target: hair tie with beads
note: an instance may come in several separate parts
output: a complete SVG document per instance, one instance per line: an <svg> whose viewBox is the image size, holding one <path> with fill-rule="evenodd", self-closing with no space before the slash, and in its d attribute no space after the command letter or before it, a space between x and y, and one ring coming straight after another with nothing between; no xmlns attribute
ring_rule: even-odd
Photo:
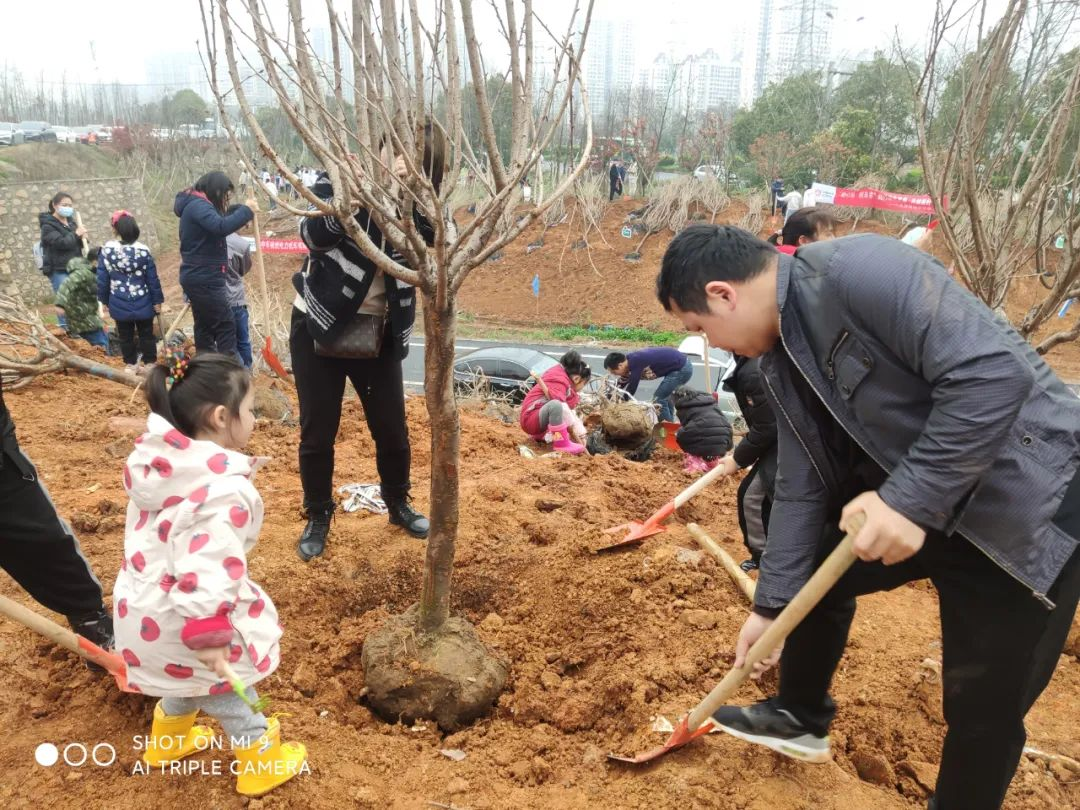
<svg viewBox="0 0 1080 810"><path fill-rule="evenodd" d="M166 390L170 390L177 384L184 379L189 363L189 358L183 349L176 348L169 351L164 358L166 367L168 371L168 375L166 379Z"/></svg>

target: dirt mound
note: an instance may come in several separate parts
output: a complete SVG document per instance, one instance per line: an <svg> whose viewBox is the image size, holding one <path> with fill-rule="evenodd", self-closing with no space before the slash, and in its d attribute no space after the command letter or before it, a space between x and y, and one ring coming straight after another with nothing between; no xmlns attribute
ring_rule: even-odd
<svg viewBox="0 0 1080 810"><path fill-rule="evenodd" d="M152 700L118 692L70 655L9 622L0 622L0 670L5 674L0 711L0 765L11 777L0 781L0 799L9 807L142 807L149 802L228 808L426 807L430 801L462 808L722 807L890 810L923 806L939 758L943 730L936 670L941 655L935 593L921 583L861 600L847 654L834 682L839 715L833 731L834 763L806 767L716 733L646 770L629 770L607 763L607 751L626 752L657 744L663 737L647 730L655 714L673 719L700 700L731 664L731 649L748 607L723 572L678 525L628 552L596 555L607 527L644 517L691 481L675 455L661 449L649 463L636 464L618 456L526 459L517 454L520 430L466 411L462 416L462 504L453 605L510 664L510 678L493 711L463 731L443 736L432 722L389 726L357 699L366 684L360 654L367 636L418 599L425 545L364 512L338 515L325 557L304 565L294 548L301 528L296 429L277 422L259 422L250 450L274 458L257 482L267 508L266 526L250 560L253 576L274 596L284 628L281 668L259 689L283 717L285 736L307 743L313 773L250 805L234 794L228 752L209 751L194 757L202 773L133 775L136 736L148 733ZM109 592L122 554L120 456L131 440L118 434L146 414L123 386L81 376L48 375L8 397L23 442L64 515L84 514L81 545ZM1080 758L1080 662L1064 655L1053 682L1028 718L1029 743L1046 751ZM1078 806L1080 789L1042 763L1024 762L1005 805L1011 810ZM374 449L356 404L346 406L337 451L337 484L376 481ZM741 560L734 504L737 481L730 479L681 510ZM44 742L114 745L119 759L109 767L34 765L34 748ZM408 402L417 506L427 507L430 432L420 399ZM32 606L25 594L3 577L0 592ZM738 695L741 700L760 699L762 688L751 683ZM222 775L206 775L217 761Z"/></svg>

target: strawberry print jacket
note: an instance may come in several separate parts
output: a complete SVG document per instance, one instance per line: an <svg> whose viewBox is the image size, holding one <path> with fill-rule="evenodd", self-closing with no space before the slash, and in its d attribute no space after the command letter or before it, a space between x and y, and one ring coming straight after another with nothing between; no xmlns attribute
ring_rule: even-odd
<svg viewBox="0 0 1080 810"><path fill-rule="evenodd" d="M263 503L252 482L256 470L268 460L229 451L212 442L190 439L157 414L149 415L146 433L139 438L123 469L124 485L130 497L126 521L124 558L113 592L116 647L126 662L130 686L154 696L193 697L231 692L230 686L197 660L195 650L228 645L230 665L248 686L270 675L280 663L279 642L282 632L271 598L248 577L247 554L256 542L263 517Z"/></svg>

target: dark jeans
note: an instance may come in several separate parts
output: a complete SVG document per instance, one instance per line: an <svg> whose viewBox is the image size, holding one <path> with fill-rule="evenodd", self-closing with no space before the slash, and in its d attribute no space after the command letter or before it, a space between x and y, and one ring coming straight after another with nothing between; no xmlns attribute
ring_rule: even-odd
<svg viewBox="0 0 1080 810"><path fill-rule="evenodd" d="M245 366L250 369L253 363L252 347L250 342L249 329L249 311L247 305L231 306L235 326L237 347L237 351Z"/></svg>
<svg viewBox="0 0 1080 810"><path fill-rule="evenodd" d="M233 312L226 299L225 275L219 267L182 268L180 275L181 286L191 305L194 322L194 338L197 352L217 352L222 354L238 356L236 330Z"/></svg>
<svg viewBox="0 0 1080 810"><path fill-rule="evenodd" d="M691 380L693 373L692 362L688 356L683 367L663 377L656 389L653 396L653 401L660 404L660 419L667 421L674 421L675 411L670 398L673 391L678 387L687 383Z"/></svg>
<svg viewBox="0 0 1080 810"><path fill-rule="evenodd" d="M68 279L69 275L67 272L55 271L48 275L54 294L58 292L64 281ZM58 315L58 325L65 330L67 329L67 321L65 315Z"/></svg>
<svg viewBox="0 0 1080 810"><path fill-rule="evenodd" d="M136 321L116 321L117 329L123 359L126 365L136 365L141 354L143 364L151 365L155 363L157 358L157 343L153 328L154 320L150 318ZM136 346L136 331L138 335L138 343Z"/></svg>
<svg viewBox="0 0 1080 810"><path fill-rule="evenodd" d="M80 333L80 337L92 345L102 347L108 356L109 352L109 339L103 327L92 331Z"/></svg>
<svg viewBox="0 0 1080 810"><path fill-rule="evenodd" d="M818 735L826 732L836 711L827 691L843 652L859 595L892 589L916 579L929 578L938 590L942 631L944 716L948 724L935 795L937 810L994 810L1000 806L1020 758L1025 740L1024 717L1050 680L1067 637L1080 594L1080 550L1075 551L1047 596L1057 606L1049 611L1032 593L961 536L930 533L921 551L897 566L857 562L788 638L781 658L779 702ZM1080 536L1080 478L1071 484L1057 523L1072 536ZM823 553L839 542L839 531L831 531Z"/></svg>
<svg viewBox="0 0 1080 810"><path fill-rule="evenodd" d="M70 617L83 616L103 608L102 589L68 524L62 520L30 461L18 449L0 455L0 566L38 602L48 609Z"/></svg>
<svg viewBox="0 0 1080 810"><path fill-rule="evenodd" d="M290 350L299 401L301 434L299 449L299 461L305 508L312 508L332 502L332 483L334 464L334 447L339 426L346 379L350 380L359 396L367 423L376 447L376 461L383 499L387 501L399 500L407 497L410 487L410 448L405 412L401 361L385 356L373 359L342 359L319 356L314 352L314 341L306 327L303 314L294 308L290 328ZM389 338L383 341L384 355L393 349Z"/></svg>

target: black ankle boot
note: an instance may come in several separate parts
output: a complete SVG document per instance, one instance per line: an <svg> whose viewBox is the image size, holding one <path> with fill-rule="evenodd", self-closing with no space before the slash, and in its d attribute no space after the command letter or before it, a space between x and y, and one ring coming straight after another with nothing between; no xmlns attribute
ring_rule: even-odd
<svg viewBox="0 0 1080 810"><path fill-rule="evenodd" d="M326 542L335 508L335 504L331 502L315 506L307 507L308 522L299 540L297 550L301 559L306 562L315 557L321 556L325 548Z"/></svg>
<svg viewBox="0 0 1080 810"><path fill-rule="evenodd" d="M67 617L69 624L74 632L107 651L112 651L115 647L113 623L111 614L103 607L99 610L86 614ZM96 673L104 673L105 669L87 659L86 664L89 670Z"/></svg>
<svg viewBox="0 0 1080 810"><path fill-rule="evenodd" d="M430 525L427 518L413 509L407 498L385 500L390 524L403 527L407 533L417 538L424 539L428 537Z"/></svg>

